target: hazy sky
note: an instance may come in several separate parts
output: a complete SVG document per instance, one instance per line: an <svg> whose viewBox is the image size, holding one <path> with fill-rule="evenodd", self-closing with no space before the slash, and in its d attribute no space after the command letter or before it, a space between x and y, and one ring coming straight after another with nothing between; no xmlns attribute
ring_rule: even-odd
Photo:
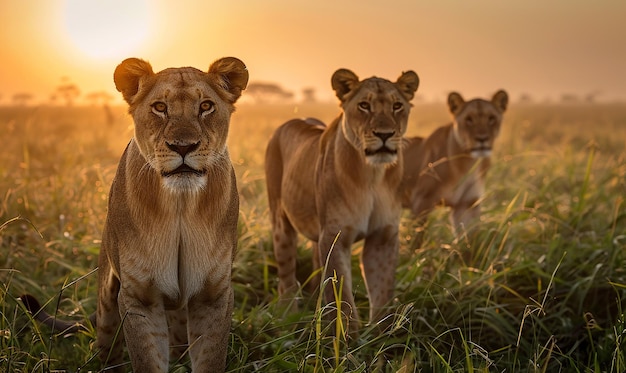
<svg viewBox="0 0 626 373"><path fill-rule="evenodd" d="M251 81L276 82L298 94L303 88L314 87L321 98L333 98L329 78L337 68L349 68L362 78L375 75L395 80L403 70L413 69L422 79L418 92L428 99L441 99L453 89L467 96L488 95L500 88L507 89L514 100L524 92L539 100L549 97L556 99L563 93L583 95L599 90L601 99L626 98L626 0L523 0L422 0L250 0L176 1L0 0L0 103L8 103L14 93L28 92L45 101L62 81L72 81L85 93L106 90L119 97L112 82L113 69L123 58L134 56L148 60L156 71L169 67L192 66L205 70L213 60L226 55L239 57L248 65Z"/></svg>

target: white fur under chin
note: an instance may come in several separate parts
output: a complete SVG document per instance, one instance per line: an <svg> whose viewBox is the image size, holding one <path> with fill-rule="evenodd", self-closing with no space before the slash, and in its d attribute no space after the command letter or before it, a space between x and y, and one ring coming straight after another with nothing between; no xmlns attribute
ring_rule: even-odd
<svg viewBox="0 0 626 373"><path fill-rule="evenodd" d="M366 156L366 161L368 165L375 166L385 166L383 167L391 166L397 163L398 158L397 154L382 153L375 154Z"/></svg>
<svg viewBox="0 0 626 373"><path fill-rule="evenodd" d="M170 175L172 176L163 177L162 182L165 189L172 193L189 193L193 194L201 192L205 188L207 184L207 179L206 175L202 176L196 175Z"/></svg>

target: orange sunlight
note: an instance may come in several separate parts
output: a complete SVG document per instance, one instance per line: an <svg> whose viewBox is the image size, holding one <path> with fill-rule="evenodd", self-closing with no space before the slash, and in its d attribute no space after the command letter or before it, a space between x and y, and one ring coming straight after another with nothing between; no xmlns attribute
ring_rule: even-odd
<svg viewBox="0 0 626 373"><path fill-rule="evenodd" d="M508 89L513 99L527 96L539 101L558 100L563 96L594 97L607 101L626 100L626 74L621 73L626 63L626 49L620 47L626 27L622 19L626 11L626 2L587 2L555 1L502 2L495 0L476 2L456 2L399 0L390 4L367 1L349 0L336 2L275 0L260 1L146 0L78 0L0 1L0 62L0 106L10 104L13 95L28 94L33 96L32 103L49 101L60 85L68 81L78 86L84 95L105 90L122 102L111 80L114 69L124 58L137 57L150 61L156 72L168 67L193 66L203 70L218 57L236 56L248 65L251 81L276 83L293 94L294 101L300 99L304 89L315 90L317 100L336 101L330 85L330 77L337 68L349 68L362 78L374 75L395 80L403 70L415 70L420 77L419 97L426 101L443 101L453 89L468 95L488 95L498 89Z"/></svg>

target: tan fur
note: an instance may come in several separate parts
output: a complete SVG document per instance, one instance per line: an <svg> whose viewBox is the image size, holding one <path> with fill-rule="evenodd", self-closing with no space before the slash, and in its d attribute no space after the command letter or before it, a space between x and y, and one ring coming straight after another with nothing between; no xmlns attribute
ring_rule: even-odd
<svg viewBox="0 0 626 373"><path fill-rule="evenodd" d="M116 86L130 106L130 112L135 122L135 135L122 156L111 191L99 262L99 291L97 315L97 346L101 349L100 358L107 364L117 364L122 360L121 341L114 341L115 334L121 323L134 370L144 372L167 372L169 352L168 333L174 341L189 343L192 368L196 371L224 371L233 300L231 281L231 268L237 239L238 199L235 176L226 145L230 117L234 109L233 105L247 85L248 73L244 64L236 58L223 58L213 63L207 73L191 68L171 68L155 74L147 62L137 59L127 59L118 66L114 75Z"/></svg>
<svg viewBox="0 0 626 373"><path fill-rule="evenodd" d="M98 304L96 313L97 335L96 345L104 368L107 372L125 372L122 339L126 342L134 372L168 372L170 352L178 359L188 346L192 369L198 372L224 372L233 303L231 272L237 238L236 234L239 204L235 176L226 145L230 119L236 101L247 84L249 74L244 64L236 58L228 57L214 62L207 73L193 68L170 68L155 74L147 62L134 58L123 61L114 72L115 85L128 103L135 126L135 135L122 155L111 189L99 260ZM52 318L42 310L34 298L23 296L25 306L35 313L37 319L65 332L76 332L81 326Z"/></svg>
<svg viewBox="0 0 626 373"><path fill-rule="evenodd" d="M354 242L365 239L361 265L370 301L370 321L376 321L383 307L392 298L398 246L398 228L401 209L398 187L402 176L402 154L400 149L413 97L419 82L417 75L411 71L402 74L396 83L374 77L360 81L352 71L340 69L332 76L332 86L341 102L343 113L327 127L315 119L289 121L276 130L267 147L265 164L267 186L273 230L274 250L278 265L279 293L283 299L289 299L298 287L295 273L297 231L315 243L317 267L327 261L326 278L331 278L336 271L337 277L344 280L342 299L348 307L343 308L354 322L349 326L354 332L358 327L358 318L352 292L351 269L351 247ZM323 297L328 304L334 301L332 285L328 284Z"/></svg>
<svg viewBox="0 0 626 373"><path fill-rule="evenodd" d="M491 100L475 99L466 102L459 93L453 92L448 96L448 105L453 119L452 123L437 129L426 139L418 137L408 138L403 150L405 163L402 185L402 206L412 211L413 215L423 222L427 215L438 205L450 206L452 210L451 216L454 227L458 229L468 229L480 216L480 201L485 191L485 178L490 165L490 157L494 142L498 135L503 115L508 103L507 93L501 90L494 94Z"/></svg>

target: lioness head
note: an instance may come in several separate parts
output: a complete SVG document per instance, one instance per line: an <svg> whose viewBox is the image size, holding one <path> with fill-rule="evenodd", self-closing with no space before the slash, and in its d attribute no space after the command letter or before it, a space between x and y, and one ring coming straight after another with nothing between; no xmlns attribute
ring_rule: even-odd
<svg viewBox="0 0 626 373"><path fill-rule="evenodd" d="M341 126L344 136L356 149L364 154L367 163L373 165L386 165L396 163L398 156L398 151L402 143L402 137L406 131L408 118L411 106L409 102L413 97L419 85L419 79L416 73L412 71L404 72L395 83L376 77L369 78L362 81L352 71L345 69L339 69L333 74L331 82L343 109L343 114Z"/></svg>
<svg viewBox="0 0 626 373"><path fill-rule="evenodd" d="M460 94L456 92L450 93L448 97L448 105L453 118L455 135L460 145L474 158L490 157L494 140L498 136L501 124L503 114L507 107L508 101L508 95L503 89L495 93L490 101L479 99L474 99L466 102Z"/></svg>
<svg viewBox="0 0 626 373"><path fill-rule="evenodd" d="M242 61L232 57L227 57L215 61L206 73L191 67L171 68L155 73L148 62L135 58L126 59L115 69L114 78L116 87L130 106L129 110L135 122L135 134L134 138L146 162L145 167L153 169L161 178L163 187L173 192L198 191L206 186L208 179L207 175L212 165L229 157L226 146L230 117L234 109L233 105L240 96L248 81L248 71Z"/></svg>

